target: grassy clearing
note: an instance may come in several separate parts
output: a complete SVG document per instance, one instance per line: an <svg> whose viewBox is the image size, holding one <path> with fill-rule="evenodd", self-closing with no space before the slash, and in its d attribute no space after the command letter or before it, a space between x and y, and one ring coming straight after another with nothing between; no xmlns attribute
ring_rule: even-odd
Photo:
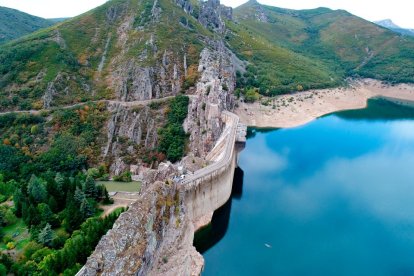
<svg viewBox="0 0 414 276"><path fill-rule="evenodd" d="M15 248L18 251L22 250L26 244L30 241L30 236L28 232L27 227L23 221L22 219L18 219L14 224L4 227L0 229L0 233L4 236L8 236L12 237ZM2 241L0 243L0 250L7 250L6 244Z"/></svg>
<svg viewBox="0 0 414 276"><path fill-rule="evenodd" d="M97 184L101 184L105 186L107 188L108 192L117 192L121 191L126 192L137 192L140 190L141 186L141 182L136 181L128 182L107 181L97 181Z"/></svg>

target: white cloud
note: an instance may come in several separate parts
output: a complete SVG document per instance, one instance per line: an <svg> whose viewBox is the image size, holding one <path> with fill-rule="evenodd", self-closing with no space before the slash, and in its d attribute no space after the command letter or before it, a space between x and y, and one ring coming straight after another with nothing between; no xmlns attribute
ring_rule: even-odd
<svg viewBox="0 0 414 276"><path fill-rule="evenodd" d="M385 148L379 152L370 154L354 159L341 159L333 160L311 177L293 185L286 185L283 190L279 192L277 200L286 205L286 209L293 215L302 220L316 216L325 211L325 206L334 200L338 200L338 195L343 196L345 201L358 211L369 213L378 219L402 223L407 222L414 223L414 196L413 192L414 186L414 172L413 168L414 158L414 153L393 154L392 149Z"/></svg>
<svg viewBox="0 0 414 276"><path fill-rule="evenodd" d="M273 151L267 147L266 142L263 136L258 136L255 141L254 151L249 151L248 158L244 158L240 160L241 164L239 165L242 167L248 167L252 171L256 173L275 173L280 172L287 167L287 162L286 153L282 155Z"/></svg>
<svg viewBox="0 0 414 276"><path fill-rule="evenodd" d="M414 141L414 123L411 121L401 121L399 122L394 122L392 123L390 131L391 139L402 140Z"/></svg>

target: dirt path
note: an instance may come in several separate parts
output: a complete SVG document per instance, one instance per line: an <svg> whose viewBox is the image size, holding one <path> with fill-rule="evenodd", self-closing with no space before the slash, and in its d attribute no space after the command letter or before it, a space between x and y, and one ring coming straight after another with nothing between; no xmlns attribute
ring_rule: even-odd
<svg viewBox="0 0 414 276"><path fill-rule="evenodd" d="M123 207L128 207L137 200L138 196L139 195L130 193L127 197L122 193L118 194L118 193L111 198L114 200L114 203L110 205L101 205L100 208L104 211L101 217L104 217L108 215L118 208Z"/></svg>
<svg viewBox="0 0 414 276"><path fill-rule="evenodd" d="M45 111L52 111L65 109L69 109L82 106L91 103L100 103L119 104L122 106L130 107L134 106L143 105L147 105L153 103L163 102L173 98L176 96L168 96L168 97L152 99L148 100L136 101L130 101L108 100L99 100L80 103L73 104L65 106L58 107L54 107L49 109L39 110L32 110L16 111L12 111L0 112L0 116L3 115L14 113L27 113L31 114L36 115L40 114L40 112ZM192 95L187 95L191 98L195 96Z"/></svg>

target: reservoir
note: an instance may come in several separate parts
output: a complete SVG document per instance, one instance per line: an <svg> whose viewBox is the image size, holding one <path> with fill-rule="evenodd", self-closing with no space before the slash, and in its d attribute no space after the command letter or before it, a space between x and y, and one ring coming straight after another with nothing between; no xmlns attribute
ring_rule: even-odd
<svg viewBox="0 0 414 276"><path fill-rule="evenodd" d="M414 108L396 105L382 100L370 100L366 109L340 112L328 115L303 126L289 129L250 129L245 149L239 155L239 167L235 173L232 198L214 214L212 224L196 233L194 243L198 251L202 253L206 261L203 275L414 275Z"/></svg>

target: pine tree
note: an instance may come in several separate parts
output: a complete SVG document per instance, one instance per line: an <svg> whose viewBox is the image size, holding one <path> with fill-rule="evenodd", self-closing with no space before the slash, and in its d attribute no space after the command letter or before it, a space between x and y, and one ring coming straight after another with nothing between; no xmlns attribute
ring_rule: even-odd
<svg viewBox="0 0 414 276"><path fill-rule="evenodd" d="M89 198L96 198L97 194L97 191L95 181L91 176L88 176L85 181L84 186L83 184L84 190L85 195Z"/></svg>
<svg viewBox="0 0 414 276"><path fill-rule="evenodd" d="M45 225L51 223L53 219L53 213L48 205L44 203L42 203L37 206L37 210L40 216L41 220L41 225Z"/></svg>
<svg viewBox="0 0 414 276"><path fill-rule="evenodd" d="M82 203L84 199L86 199L85 193L79 188L77 187L75 191L74 198L77 203L80 204Z"/></svg>
<svg viewBox="0 0 414 276"><path fill-rule="evenodd" d="M67 204L67 208L65 210L65 216L64 225L65 229L69 232L71 232L77 229L83 221L83 216L81 212L80 211L79 205L72 199L73 200L69 200Z"/></svg>
<svg viewBox="0 0 414 276"><path fill-rule="evenodd" d="M48 203L48 204L50 208L53 213L57 213L59 211L58 206L58 205L55 198L52 196L50 196Z"/></svg>
<svg viewBox="0 0 414 276"><path fill-rule="evenodd" d="M33 199L37 204L46 200L47 194L46 186L44 182L41 178L39 178L34 175L33 174L30 180L29 179L28 189L28 193Z"/></svg>
<svg viewBox="0 0 414 276"><path fill-rule="evenodd" d="M57 173L55 177L55 181L57 186L56 187L59 193L61 194L63 193L63 189L65 181L65 179L62 174L58 173Z"/></svg>
<svg viewBox="0 0 414 276"><path fill-rule="evenodd" d="M52 242L53 238L53 232L50 224L48 222L45 227L39 232L38 237L38 242L46 246L50 246Z"/></svg>
<svg viewBox="0 0 414 276"><path fill-rule="evenodd" d="M84 198L81 203L80 208L82 214L84 219L91 217L94 213L94 209L92 205L90 204L86 198Z"/></svg>

